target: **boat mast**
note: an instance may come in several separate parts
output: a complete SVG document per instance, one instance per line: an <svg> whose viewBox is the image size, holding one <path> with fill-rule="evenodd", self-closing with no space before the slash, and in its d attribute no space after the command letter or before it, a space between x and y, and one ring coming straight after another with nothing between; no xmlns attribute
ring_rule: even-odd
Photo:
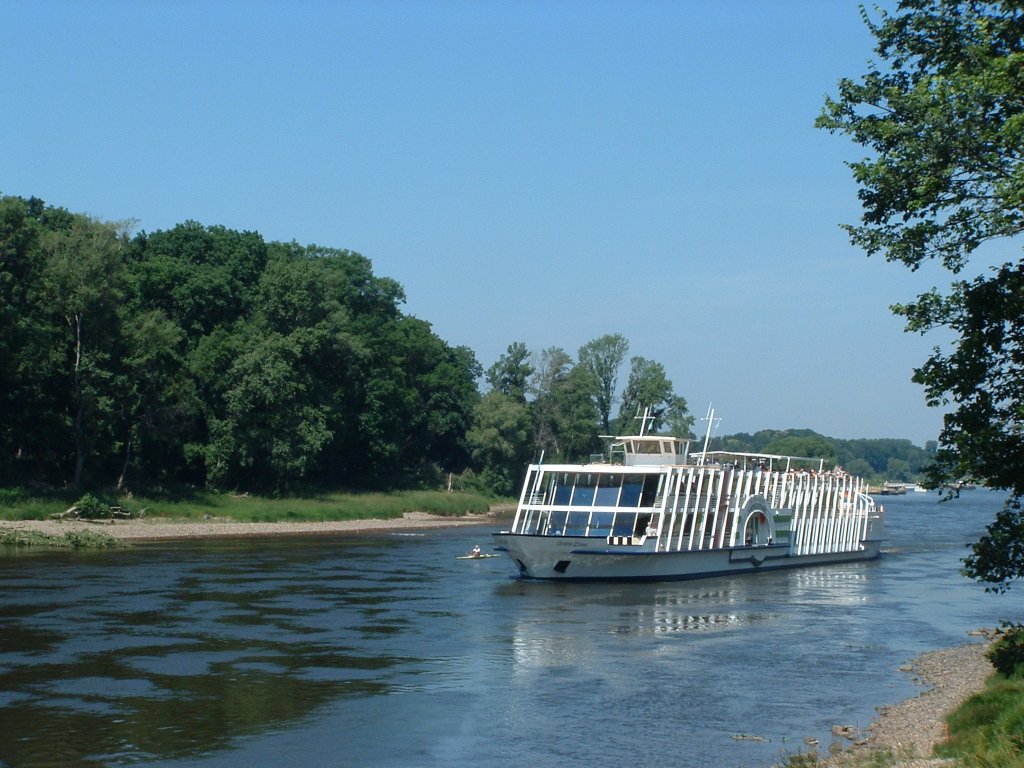
<svg viewBox="0 0 1024 768"><path fill-rule="evenodd" d="M707 416L705 418L708 424L701 457L700 464L703 465L706 461L706 456L712 431L715 424L714 410L710 402Z"/></svg>
<svg viewBox="0 0 1024 768"><path fill-rule="evenodd" d="M641 424L639 432L639 436L644 436L647 434L648 422L653 422L654 418L650 413L650 406L644 408L643 415L640 415L640 408L637 409L637 415L633 418L640 420Z"/></svg>

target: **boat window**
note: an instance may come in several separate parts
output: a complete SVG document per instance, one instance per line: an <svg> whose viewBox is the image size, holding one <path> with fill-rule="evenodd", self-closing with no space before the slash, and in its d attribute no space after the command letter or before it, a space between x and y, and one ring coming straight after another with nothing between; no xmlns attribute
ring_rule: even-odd
<svg viewBox="0 0 1024 768"><path fill-rule="evenodd" d="M541 503L545 504L549 504L553 503L554 496L557 483L557 473L547 472L543 472L540 485L540 489L543 493L543 497Z"/></svg>
<svg viewBox="0 0 1024 768"><path fill-rule="evenodd" d="M589 512L581 511L575 511L569 513L564 535L580 536L585 535L589 516Z"/></svg>
<svg viewBox="0 0 1024 768"><path fill-rule="evenodd" d="M620 512L615 515L613 530L613 535L620 536L631 536L635 525L637 513L633 512Z"/></svg>
<svg viewBox="0 0 1024 768"><path fill-rule="evenodd" d="M547 532L548 535L558 535L564 532L567 513L564 511L551 511Z"/></svg>
<svg viewBox="0 0 1024 768"><path fill-rule="evenodd" d="M595 494L596 476L591 473L581 473L576 476L576 485L572 495L571 506L592 506Z"/></svg>
<svg viewBox="0 0 1024 768"><path fill-rule="evenodd" d="M615 513L611 512L594 512L591 517L590 524L590 535L601 536L608 536L611 532Z"/></svg>
<svg viewBox="0 0 1024 768"><path fill-rule="evenodd" d="M621 476L616 474L601 474L598 479L598 483L596 499L596 506L615 506L617 502L621 483Z"/></svg>
<svg viewBox="0 0 1024 768"><path fill-rule="evenodd" d="M618 502L618 506L623 507L636 507L639 505L643 481L643 477L638 475L626 475L623 480L621 494Z"/></svg>
<svg viewBox="0 0 1024 768"><path fill-rule="evenodd" d="M541 512L531 509L526 512L520 522L519 529L517 532L525 534L533 534L538 533L541 529L541 523L543 519Z"/></svg>
<svg viewBox="0 0 1024 768"><path fill-rule="evenodd" d="M571 495L574 476L565 472L557 474L553 503L556 505L568 505Z"/></svg>
<svg viewBox="0 0 1024 768"><path fill-rule="evenodd" d="M659 474L650 474L644 476L643 489L640 502L641 507L654 506L663 477Z"/></svg>
<svg viewBox="0 0 1024 768"><path fill-rule="evenodd" d="M538 473L534 470L528 472L524 485L526 503L531 504L540 504L543 496L543 488L536 486Z"/></svg>

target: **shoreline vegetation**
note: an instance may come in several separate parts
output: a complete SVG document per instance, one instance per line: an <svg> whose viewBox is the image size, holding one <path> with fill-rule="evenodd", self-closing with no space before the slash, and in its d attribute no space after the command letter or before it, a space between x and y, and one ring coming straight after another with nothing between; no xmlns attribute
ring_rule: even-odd
<svg viewBox="0 0 1024 768"><path fill-rule="evenodd" d="M0 520L0 543L18 544L23 542L3 540L7 532L25 535L25 544L32 544L32 535L40 537L37 543L45 544L47 540L86 534L98 540L108 538L120 543L174 541L217 538L248 538L323 535L366 534L387 531L405 531L458 526L482 525L492 522L504 508L496 507L493 511L469 512L457 515L444 515L416 511L406 512L396 517L325 520L238 521L228 517L180 518L149 517L142 519L81 520L77 519L43 520Z"/></svg>
<svg viewBox="0 0 1024 768"><path fill-rule="evenodd" d="M87 494L73 503L60 494L36 495L18 490L0 491L0 545L43 548L99 549L129 545L134 542L185 540L199 538L267 537L369 533L399 529L431 528L483 524L514 508L507 500L490 498L474 492L414 491L383 493L334 493L278 498L196 491L175 499L118 496L112 504Z"/></svg>

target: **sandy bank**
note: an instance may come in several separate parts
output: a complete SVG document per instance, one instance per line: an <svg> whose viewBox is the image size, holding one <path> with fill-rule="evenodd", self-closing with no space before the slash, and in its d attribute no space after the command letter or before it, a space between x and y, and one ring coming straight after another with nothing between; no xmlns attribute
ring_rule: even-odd
<svg viewBox="0 0 1024 768"><path fill-rule="evenodd" d="M119 539L135 541L168 541L201 538L259 537L299 535L337 535L495 524L494 515L486 514L445 517L416 512L411 512L400 518L388 519L306 522L243 523L225 519L214 518L200 521L187 521L155 518L88 522L73 520L33 520L0 522L0 529L33 531L60 536L71 531L87 531L103 533Z"/></svg>

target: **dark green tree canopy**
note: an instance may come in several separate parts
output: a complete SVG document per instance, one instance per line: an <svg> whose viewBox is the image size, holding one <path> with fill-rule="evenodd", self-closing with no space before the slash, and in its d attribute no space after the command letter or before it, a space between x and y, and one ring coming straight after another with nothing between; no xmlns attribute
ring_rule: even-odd
<svg viewBox="0 0 1024 768"><path fill-rule="evenodd" d="M642 427L637 417L646 411L652 420L646 426L650 433L655 434L667 427L678 436L688 436L693 423L685 399L675 394L673 385L661 363L637 356L631 359L630 373L622 394L620 411L616 423L616 434L634 434Z"/></svg>
<svg viewBox="0 0 1024 768"><path fill-rule="evenodd" d="M611 415L614 402L619 370L623 363L629 347L627 339L620 334L608 334L584 344L578 351L578 365L588 373L594 387L593 400L601 421L601 427L605 435L611 431Z"/></svg>
<svg viewBox="0 0 1024 768"><path fill-rule="evenodd" d="M510 344L505 353L486 371L486 379L492 389L501 393L521 404L525 404L529 380L535 370L530 362L530 353L525 343L518 341Z"/></svg>
<svg viewBox="0 0 1024 768"><path fill-rule="evenodd" d="M902 0L893 13L879 11L875 22L864 12L865 21L875 38L878 60L862 78L841 80L836 97L827 99L818 126L850 137L870 152L864 159L850 163L863 206L861 224L847 226L854 244L916 270L925 260L936 259L954 275L964 273L983 244L1018 236L1024 227L1024 16L1019 2L967 2L952 0ZM935 288L893 309L907 319L907 329L913 333L948 327L958 337L950 352L938 348L914 374L932 405L953 404L945 418L932 475L933 483L968 478L1010 491L1014 500L1024 496L1024 263L1019 256L970 279L956 278L945 292ZM988 568L993 541L999 551L1021 551L1014 537L1024 526L1003 521L977 547L967 562L971 574L1005 587L1009 578L1024 577L1024 553L1015 558L1009 567ZM1003 516L1019 514L1019 508L1010 506Z"/></svg>
<svg viewBox="0 0 1024 768"><path fill-rule="evenodd" d="M401 313L404 294L398 282L374 275L369 259L350 251L291 243L265 243L260 234L189 222L128 240L119 227L49 206L34 198L0 197L0 476L6 480L99 485L197 483L223 487L277 491L310 487L397 487L428 482L443 472L463 470L470 459L465 437L476 409L479 366L469 349L449 347L425 322Z"/></svg>

